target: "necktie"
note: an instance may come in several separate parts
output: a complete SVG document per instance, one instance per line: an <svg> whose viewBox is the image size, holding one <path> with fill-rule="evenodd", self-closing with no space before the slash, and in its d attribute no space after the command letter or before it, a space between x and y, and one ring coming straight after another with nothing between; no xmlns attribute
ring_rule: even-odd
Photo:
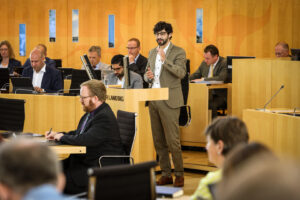
<svg viewBox="0 0 300 200"><path fill-rule="evenodd" d="M213 77L213 65L210 65L209 77Z"/></svg>
<svg viewBox="0 0 300 200"><path fill-rule="evenodd" d="M84 131L86 127L86 125L90 116L90 112L89 114L87 114L86 118L81 127L81 129L80 133L81 135Z"/></svg>

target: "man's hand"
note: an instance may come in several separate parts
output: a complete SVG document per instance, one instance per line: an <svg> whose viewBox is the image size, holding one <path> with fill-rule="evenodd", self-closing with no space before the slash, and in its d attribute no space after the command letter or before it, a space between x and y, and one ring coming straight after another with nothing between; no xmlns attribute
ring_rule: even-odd
<svg viewBox="0 0 300 200"><path fill-rule="evenodd" d="M196 79L190 81L192 82L197 82L204 81L204 78L199 78L201 79Z"/></svg>
<svg viewBox="0 0 300 200"><path fill-rule="evenodd" d="M34 89L35 91L41 93L45 91L41 88L39 87L34 87Z"/></svg>
<svg viewBox="0 0 300 200"><path fill-rule="evenodd" d="M130 54L128 54L129 60L129 64L131 64L135 62L135 58L134 55Z"/></svg>
<svg viewBox="0 0 300 200"><path fill-rule="evenodd" d="M148 79L149 80L153 80L154 79L154 75L149 66L147 68L146 75Z"/></svg>
<svg viewBox="0 0 300 200"><path fill-rule="evenodd" d="M166 58L165 52L164 52L163 48L157 47L158 54L159 54L161 58L161 62L164 62Z"/></svg>
<svg viewBox="0 0 300 200"><path fill-rule="evenodd" d="M45 131L45 138L48 140L53 140L60 141L60 138L65 134L62 133L51 131L50 135L48 130L46 133Z"/></svg>

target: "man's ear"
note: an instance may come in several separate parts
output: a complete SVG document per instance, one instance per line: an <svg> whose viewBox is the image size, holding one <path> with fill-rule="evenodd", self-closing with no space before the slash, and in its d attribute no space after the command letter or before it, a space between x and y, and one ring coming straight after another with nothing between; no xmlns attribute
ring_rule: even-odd
<svg viewBox="0 0 300 200"><path fill-rule="evenodd" d="M169 35L169 39L171 39L172 35L172 33L169 33L168 37Z"/></svg>
<svg viewBox="0 0 300 200"><path fill-rule="evenodd" d="M217 143L217 152L220 156L222 154L224 147L224 142L221 140L220 139Z"/></svg>
<svg viewBox="0 0 300 200"><path fill-rule="evenodd" d="M64 189L66 181L65 175L62 173L60 173L57 178L57 182L56 187L57 190L62 193Z"/></svg>

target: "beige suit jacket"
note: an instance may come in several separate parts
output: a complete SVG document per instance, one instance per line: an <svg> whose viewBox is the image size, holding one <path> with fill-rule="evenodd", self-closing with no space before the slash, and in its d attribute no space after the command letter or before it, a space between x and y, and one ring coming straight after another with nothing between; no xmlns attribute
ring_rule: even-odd
<svg viewBox="0 0 300 200"><path fill-rule="evenodd" d="M185 51L181 48L174 45L171 42L166 54L166 58L162 66L160 76L160 82L161 88L169 88L169 99L165 101L168 106L172 108L178 108L183 106L183 97L181 87L181 79L185 76L186 72L186 55ZM155 74L155 64L157 53L156 47L150 51L147 64L146 71L150 66L151 71ZM151 79L149 81L145 73L144 78L146 82L151 83Z"/></svg>

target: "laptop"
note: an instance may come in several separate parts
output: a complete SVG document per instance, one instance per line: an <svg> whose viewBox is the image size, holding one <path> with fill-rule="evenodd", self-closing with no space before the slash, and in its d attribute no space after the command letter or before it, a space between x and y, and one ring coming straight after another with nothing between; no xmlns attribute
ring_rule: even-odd
<svg viewBox="0 0 300 200"><path fill-rule="evenodd" d="M32 79L28 77L11 77L11 81L13 86L13 93L24 94L35 94L36 92L33 87L32 83Z"/></svg>

